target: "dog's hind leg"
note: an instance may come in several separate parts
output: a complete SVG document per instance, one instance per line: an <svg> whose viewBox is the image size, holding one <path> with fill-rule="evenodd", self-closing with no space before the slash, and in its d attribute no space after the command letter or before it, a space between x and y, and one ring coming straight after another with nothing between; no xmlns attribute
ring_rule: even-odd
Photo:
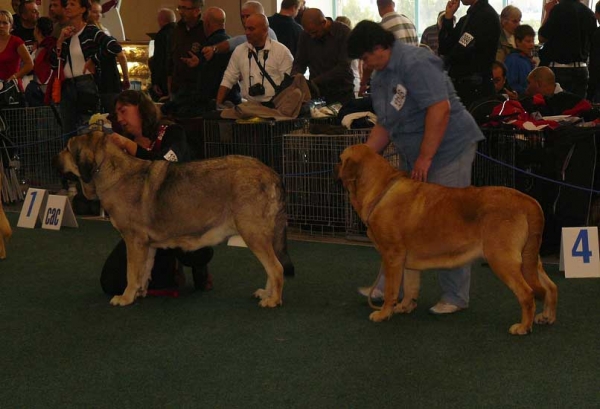
<svg viewBox="0 0 600 409"><path fill-rule="evenodd" d="M537 270L540 284L544 289L544 301L543 311L539 314L536 315L534 320L536 324L553 324L556 319L556 313L558 293L557 286L548 276L544 269L541 261L538 256L538 261Z"/></svg>
<svg viewBox="0 0 600 409"><path fill-rule="evenodd" d="M12 235L12 231L9 223L6 217L2 207L2 203L0 203L0 259L6 259L6 253L5 244Z"/></svg>
<svg viewBox="0 0 600 409"><path fill-rule="evenodd" d="M522 309L522 315L521 322L514 324L510 327L509 332L514 335L524 335L531 332L532 328L535 311L535 304L533 291L526 281L521 272L522 267L521 254L497 246L491 254L486 254L487 261L494 272L513 292L516 296Z"/></svg>
<svg viewBox="0 0 600 409"><path fill-rule="evenodd" d="M138 240L124 237L127 249L127 286L123 294L119 296L114 296L109 303L112 305L126 306L134 302L142 287L142 281L145 271L146 264L148 257L149 248L147 244L143 243Z"/></svg>
<svg viewBox="0 0 600 409"><path fill-rule="evenodd" d="M275 307L282 304L283 274L283 268L276 255L273 246L273 238L271 234L267 234L263 232L258 232L238 227L238 231L251 251L252 251L262 264L267 274L267 281L264 289L259 289L253 294L262 300L258 303L262 307Z"/></svg>

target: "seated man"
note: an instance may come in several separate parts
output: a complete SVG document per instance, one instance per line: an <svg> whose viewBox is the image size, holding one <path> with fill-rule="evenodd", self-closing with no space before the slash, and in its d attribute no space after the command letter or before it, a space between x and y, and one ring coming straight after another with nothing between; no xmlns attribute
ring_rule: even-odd
<svg viewBox="0 0 600 409"><path fill-rule="evenodd" d="M310 80L318 89L320 94L329 104L339 102L344 104L354 98L354 77L351 67L351 61L347 55L347 41L351 31L349 27L341 23L328 20L318 8L310 8L305 11L302 20L303 32L300 37L292 71L294 73L305 74L307 67L310 72Z"/></svg>
<svg viewBox="0 0 600 409"><path fill-rule="evenodd" d="M543 116L563 115L561 114L579 116L591 109L591 104L577 95L563 90L555 80L554 72L549 67L538 67L532 71L527 78L528 84L526 91L525 90L526 97L520 101L524 109L529 113L538 112Z"/></svg>
<svg viewBox="0 0 600 409"><path fill-rule="evenodd" d="M234 50L218 90L216 100L217 106L222 105L228 93L239 81L242 97L248 101L267 102L271 100L276 93L275 87L282 83L285 73L289 74L292 68L293 58L289 50L279 42L272 40L268 37L268 20L264 14L253 14L247 18L245 28L247 42Z"/></svg>

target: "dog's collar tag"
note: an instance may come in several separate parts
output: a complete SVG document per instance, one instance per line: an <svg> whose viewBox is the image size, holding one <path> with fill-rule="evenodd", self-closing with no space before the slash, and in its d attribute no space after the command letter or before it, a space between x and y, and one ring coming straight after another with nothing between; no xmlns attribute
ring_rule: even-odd
<svg viewBox="0 0 600 409"><path fill-rule="evenodd" d="M404 105L406 101L407 93L407 89L401 84L397 84L394 90L394 95L390 103L397 111L400 111Z"/></svg>

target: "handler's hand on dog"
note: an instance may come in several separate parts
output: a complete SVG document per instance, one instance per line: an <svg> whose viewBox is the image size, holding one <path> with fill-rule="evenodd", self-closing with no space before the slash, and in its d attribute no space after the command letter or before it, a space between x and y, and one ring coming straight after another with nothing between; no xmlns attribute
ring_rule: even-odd
<svg viewBox="0 0 600 409"><path fill-rule="evenodd" d="M113 132L113 133L109 135L110 141L118 147L123 150L129 153L128 146L131 143L136 143L129 139L115 132Z"/></svg>
<svg viewBox="0 0 600 409"><path fill-rule="evenodd" d="M418 181L425 182L427 181L428 171L431 165L431 159L426 159L419 156L416 161L413 167L411 174L411 178Z"/></svg>

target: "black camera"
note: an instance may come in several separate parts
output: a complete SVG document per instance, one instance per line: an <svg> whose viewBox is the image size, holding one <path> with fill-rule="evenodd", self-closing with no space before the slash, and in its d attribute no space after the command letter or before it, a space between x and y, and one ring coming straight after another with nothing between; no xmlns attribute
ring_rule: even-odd
<svg viewBox="0 0 600 409"><path fill-rule="evenodd" d="M259 83L253 84L255 85L250 86L248 92L250 96L261 96L265 94L265 89L263 85Z"/></svg>

